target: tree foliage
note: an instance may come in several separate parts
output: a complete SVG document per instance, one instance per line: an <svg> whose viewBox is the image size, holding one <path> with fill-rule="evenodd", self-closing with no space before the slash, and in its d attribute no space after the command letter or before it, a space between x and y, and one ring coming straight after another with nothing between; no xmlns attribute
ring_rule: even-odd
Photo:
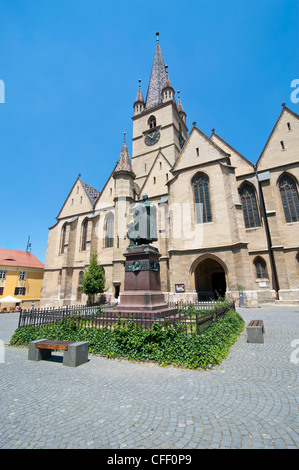
<svg viewBox="0 0 299 470"><path fill-rule="evenodd" d="M82 292L89 296L89 302L93 299L95 295L99 293L103 293L105 288L105 281L104 272L101 266L97 260L97 255L95 252L91 257L89 266L82 277L81 282L81 286Z"/></svg>

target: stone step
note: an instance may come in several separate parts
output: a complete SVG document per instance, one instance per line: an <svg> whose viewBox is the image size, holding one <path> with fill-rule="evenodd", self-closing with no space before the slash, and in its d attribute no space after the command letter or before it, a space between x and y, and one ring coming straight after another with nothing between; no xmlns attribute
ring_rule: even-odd
<svg viewBox="0 0 299 470"><path fill-rule="evenodd" d="M289 306L299 306L299 298L298 300L292 299L294 300L277 300L275 301L275 305L279 305L284 306L282 305Z"/></svg>

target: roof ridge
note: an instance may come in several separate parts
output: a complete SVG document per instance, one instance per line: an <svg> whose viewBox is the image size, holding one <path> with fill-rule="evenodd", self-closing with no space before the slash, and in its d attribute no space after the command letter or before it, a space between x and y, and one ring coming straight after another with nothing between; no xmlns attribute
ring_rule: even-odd
<svg viewBox="0 0 299 470"><path fill-rule="evenodd" d="M213 129L212 132L210 139L212 140L212 136L214 135L222 142L226 145L233 151L237 154L253 167L253 163L249 161L246 157L237 150L230 144L224 139L215 132L215 129Z"/></svg>

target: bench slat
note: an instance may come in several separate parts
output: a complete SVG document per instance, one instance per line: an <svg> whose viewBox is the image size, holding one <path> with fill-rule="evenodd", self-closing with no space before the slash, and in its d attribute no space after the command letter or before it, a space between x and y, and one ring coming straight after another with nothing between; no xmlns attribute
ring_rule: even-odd
<svg viewBox="0 0 299 470"><path fill-rule="evenodd" d="M51 340L46 340L48 341L43 341L39 343L36 343L36 348L41 349L51 349L67 351L69 346L67 345L75 343L72 341L58 341L60 340L55 341Z"/></svg>
<svg viewBox="0 0 299 470"><path fill-rule="evenodd" d="M261 320L253 320L249 322L248 326L263 326L263 321Z"/></svg>

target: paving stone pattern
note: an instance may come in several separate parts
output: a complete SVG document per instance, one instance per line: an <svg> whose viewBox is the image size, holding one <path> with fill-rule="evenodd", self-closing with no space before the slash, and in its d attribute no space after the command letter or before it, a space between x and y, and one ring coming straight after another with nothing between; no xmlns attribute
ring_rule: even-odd
<svg viewBox="0 0 299 470"><path fill-rule="evenodd" d="M298 449L298 377L299 365L291 361L291 353L296 358L291 342L299 337L299 308L267 306L257 309L238 309L247 324L252 319L263 319L266 331L264 344L248 344L245 329L221 365L207 371L182 369L171 367L160 367L152 363L133 363L126 360L111 360L98 356L89 355L89 362L76 368L65 367L62 363L62 353L55 353L54 360L36 362L28 361L28 348L5 347L5 362L0 364L1 397L0 412L0 448L5 449L71 449L75 448L126 449L237 449ZM16 314L2 314L0 318L0 336L7 343L16 325Z"/></svg>

